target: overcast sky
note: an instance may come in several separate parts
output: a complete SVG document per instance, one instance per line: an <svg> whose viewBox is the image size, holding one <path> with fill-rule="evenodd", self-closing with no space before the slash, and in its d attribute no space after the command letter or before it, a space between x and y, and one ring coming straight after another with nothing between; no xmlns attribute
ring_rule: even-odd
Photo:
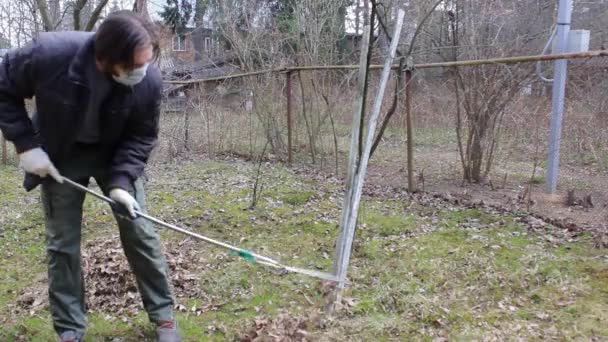
<svg viewBox="0 0 608 342"><path fill-rule="evenodd" d="M6 36L10 35L11 45L16 46L22 45L29 41L32 28L26 28L34 23L25 24L25 28L22 23L28 19L23 19L24 16L31 17L28 10L23 10L28 2L21 0L0 0L0 33ZM153 20L161 20L160 14L167 0L148 0L148 11ZM132 9L134 0L109 0L107 5L104 10L105 14L111 10L115 5L121 9ZM347 32L352 33L355 31L355 22L354 7L348 8L346 28ZM16 17L22 17L20 20ZM63 2L66 0L59 0Z"/></svg>

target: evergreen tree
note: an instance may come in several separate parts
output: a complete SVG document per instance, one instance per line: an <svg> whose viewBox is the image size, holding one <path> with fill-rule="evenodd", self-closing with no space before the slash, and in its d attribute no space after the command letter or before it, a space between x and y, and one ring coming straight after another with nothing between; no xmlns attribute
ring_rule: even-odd
<svg viewBox="0 0 608 342"><path fill-rule="evenodd" d="M193 7L189 0L170 0L166 0L167 4L164 6L163 10L160 15L166 25L170 27L174 33L178 33L179 34L185 32L187 26L190 21L193 11Z"/></svg>

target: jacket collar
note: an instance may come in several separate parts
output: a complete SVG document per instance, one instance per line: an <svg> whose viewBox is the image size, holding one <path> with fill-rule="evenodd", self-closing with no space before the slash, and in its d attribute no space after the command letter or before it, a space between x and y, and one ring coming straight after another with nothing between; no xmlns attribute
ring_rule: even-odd
<svg viewBox="0 0 608 342"><path fill-rule="evenodd" d="M86 72L87 68L91 63L95 63L94 43L94 39L95 35L93 33L79 49L74 57L71 62L68 71L68 75L69 79L81 85L86 86Z"/></svg>

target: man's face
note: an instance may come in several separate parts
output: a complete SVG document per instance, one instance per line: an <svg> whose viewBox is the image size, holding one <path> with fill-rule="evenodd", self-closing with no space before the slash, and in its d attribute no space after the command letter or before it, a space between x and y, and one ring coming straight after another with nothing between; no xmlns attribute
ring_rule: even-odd
<svg viewBox="0 0 608 342"><path fill-rule="evenodd" d="M154 57L154 53L153 48L150 44L148 46L141 48L135 50L134 56L133 65L131 69L137 69L152 61ZM126 66L120 65L115 65L112 70L113 75L119 75L125 72L131 71Z"/></svg>

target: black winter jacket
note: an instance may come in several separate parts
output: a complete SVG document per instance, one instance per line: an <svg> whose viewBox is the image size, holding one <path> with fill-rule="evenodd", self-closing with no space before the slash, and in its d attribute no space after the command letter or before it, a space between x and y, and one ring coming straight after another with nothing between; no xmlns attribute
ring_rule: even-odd
<svg viewBox="0 0 608 342"><path fill-rule="evenodd" d="M78 32L45 32L27 46L9 52L0 65L0 128L6 139L14 143L18 153L37 147L45 149L54 163L58 163L69 158L86 111L90 91L85 72L91 63L95 63L94 52L94 33ZM131 88L115 82L108 98L102 103L100 111L100 124L101 144L112 154L108 167L110 188L131 189L133 181L141 176L150 154L157 142L162 84L161 74L157 67L151 65L143 81ZM35 97L36 113L32 119L28 118L23 99ZM27 174L24 184L28 192L42 182L37 176Z"/></svg>

